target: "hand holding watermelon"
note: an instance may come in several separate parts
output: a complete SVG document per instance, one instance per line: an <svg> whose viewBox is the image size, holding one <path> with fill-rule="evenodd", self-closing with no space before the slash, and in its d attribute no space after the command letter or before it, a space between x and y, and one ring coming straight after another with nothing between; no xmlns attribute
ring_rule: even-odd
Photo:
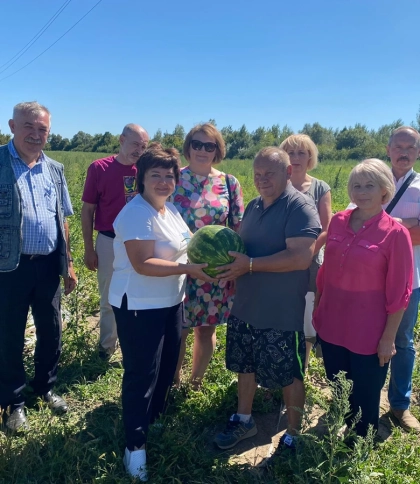
<svg viewBox="0 0 420 484"><path fill-rule="evenodd" d="M245 254L245 248L241 237L235 232L228 227L217 225L209 225L201 228L194 234L188 245L187 252L189 261L196 264L208 263L207 267L202 270L210 276L215 277L219 274L220 268L235 261L236 254Z"/></svg>
<svg viewBox="0 0 420 484"><path fill-rule="evenodd" d="M233 259L234 257L234 262L226 265L216 267L216 270L221 272L216 276L220 281L229 281L234 280L243 275L249 272L250 262L250 258L246 255L242 253L233 251L229 251L228 253Z"/></svg>
<svg viewBox="0 0 420 484"><path fill-rule="evenodd" d="M187 267L187 273L193 278L199 279L204 281L213 283L218 281L214 278L208 275L205 271L208 265L207 263L204 263L200 264L188 264Z"/></svg>

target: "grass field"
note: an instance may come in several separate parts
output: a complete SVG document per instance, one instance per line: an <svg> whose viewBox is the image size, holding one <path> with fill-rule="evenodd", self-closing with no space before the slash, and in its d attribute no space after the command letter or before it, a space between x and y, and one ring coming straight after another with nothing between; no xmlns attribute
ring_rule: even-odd
<svg viewBox="0 0 420 484"><path fill-rule="evenodd" d="M92 325L91 315L99 308L95 275L83 267L83 247L80 223L81 195L87 166L94 159L102 156L97 153L76 153L58 152L51 156L64 163L75 214L70 220L73 252L79 280L78 289L64 301L65 331L57 391L66 396L71 411L64 417L56 417L28 391L27 400L30 432L12 437L0 431L0 484L129 483L122 464L122 452L124 448L120 394L122 371L120 352L115 355L110 364L103 363L96 355L97 332ZM291 483L377 483L396 484L420 482L420 450L418 438L395 429L388 440L374 448L371 442L360 442L352 452L344 449L339 438L317 436L309 432L303 433L302 450L295 459L280 464L272 474L261 476L248 465L231 463L230 454L214 450L210 444L215 431L219 430L236 405L236 376L224 369L224 328L218 328L218 345L201 392L192 392L185 383L170 395L171 403L166 416L162 419L164 431L153 430L149 436L148 455L151 483ZM352 163L323 162L312 174L326 181L332 188L334 212L345 208L348 202L346 183ZM315 402L323 409L333 431L342 421L346 409L340 400L333 405L312 381L323 376L323 368L317 360L312 362L308 383L308 413ZM246 203L256 195L252 180L252 161L232 160L221 164L221 169L235 175L242 184ZM260 415L268 414L279 407L280 392L268 401L263 390L258 390L253 412ZM419 417L420 373L417 365L414 376L413 412ZM25 352L28 376L32 375L33 340L29 340ZM191 355L189 350L186 363L186 374L190 364Z"/></svg>

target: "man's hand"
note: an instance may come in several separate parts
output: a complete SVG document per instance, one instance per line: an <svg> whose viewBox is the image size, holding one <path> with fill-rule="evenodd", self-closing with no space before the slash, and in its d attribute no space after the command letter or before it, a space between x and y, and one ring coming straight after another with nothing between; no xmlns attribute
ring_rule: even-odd
<svg viewBox="0 0 420 484"><path fill-rule="evenodd" d="M84 262L87 268L92 271L96 271L98 266L98 257L96 251L92 248L90 249L85 249L84 258Z"/></svg>
<svg viewBox="0 0 420 484"><path fill-rule="evenodd" d="M393 340L389 340L381 339L379 342L377 350L379 361L380 366L382 367L391 360L391 359L396 353L395 344Z"/></svg>
<svg viewBox="0 0 420 484"><path fill-rule="evenodd" d="M225 265L217 267L216 269L222 272L216 277L221 281L231 281L236 279L244 274L248 273L250 269L250 259L247 255L237 252L233 251L229 251L228 254L236 259L230 264Z"/></svg>
<svg viewBox="0 0 420 484"><path fill-rule="evenodd" d="M65 277L64 278L64 293L66 296L70 294L75 288L77 284L78 281L72 265L70 265L69 268L69 275Z"/></svg>

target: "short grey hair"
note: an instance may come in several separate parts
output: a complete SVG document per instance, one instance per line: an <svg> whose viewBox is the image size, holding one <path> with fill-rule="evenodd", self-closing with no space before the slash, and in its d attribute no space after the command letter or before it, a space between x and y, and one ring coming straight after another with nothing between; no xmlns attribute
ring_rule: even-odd
<svg viewBox="0 0 420 484"><path fill-rule="evenodd" d="M400 132L409 131L411 131L414 136L415 136L417 140L416 143L416 147L420 149L420 134L414 127L410 126L401 126L393 130L391 134L388 142L388 146L390 146L394 136Z"/></svg>
<svg viewBox="0 0 420 484"><path fill-rule="evenodd" d="M284 170L290 165L290 161L288 153L282 148L275 146L270 147L265 147L260 150L256 155L254 159L254 163L259 159L264 158L269 159L278 163Z"/></svg>
<svg viewBox="0 0 420 484"><path fill-rule="evenodd" d="M385 162L375 158L365 159L355 166L350 173L347 186L349 198L351 199L351 188L356 181L363 177L364 177L378 184L381 189L385 189L386 192L382 200L382 205L392 200L395 193L395 186L391 170Z"/></svg>
<svg viewBox="0 0 420 484"><path fill-rule="evenodd" d="M44 113L48 114L51 121L51 114L47 107L35 101L30 102L23 102L18 104L14 106L13 113L13 119L16 119L17 116L24 113L29 114L38 115Z"/></svg>

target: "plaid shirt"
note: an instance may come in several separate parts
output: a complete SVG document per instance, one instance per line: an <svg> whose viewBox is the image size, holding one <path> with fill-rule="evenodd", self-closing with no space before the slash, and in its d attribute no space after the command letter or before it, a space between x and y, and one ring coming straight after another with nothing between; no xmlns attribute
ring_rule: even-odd
<svg viewBox="0 0 420 484"><path fill-rule="evenodd" d="M30 169L20 158L11 139L7 146L12 158L12 166L21 195L23 217L22 230L22 254L46 255L54 251L57 247L58 234L57 213L57 195L44 153L42 152L35 166ZM65 179L63 178L63 192L62 208L64 217L72 215L73 211Z"/></svg>

